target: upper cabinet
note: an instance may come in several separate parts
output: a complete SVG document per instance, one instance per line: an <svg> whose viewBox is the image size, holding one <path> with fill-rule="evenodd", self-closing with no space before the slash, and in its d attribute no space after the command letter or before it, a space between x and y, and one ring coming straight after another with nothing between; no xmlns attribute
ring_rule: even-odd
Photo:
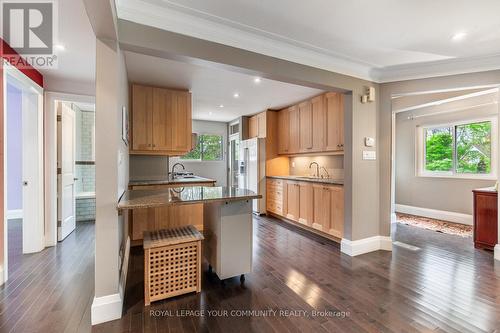
<svg viewBox="0 0 500 333"><path fill-rule="evenodd" d="M343 95L339 93L327 93L325 96L325 115L326 131L325 150L330 151L344 151L344 110Z"/></svg>
<svg viewBox="0 0 500 333"><path fill-rule="evenodd" d="M339 93L327 93L279 111L278 120L279 124L278 131L278 153L283 155L307 153L328 152L342 153L344 146L344 116L343 95Z"/></svg>
<svg viewBox="0 0 500 333"><path fill-rule="evenodd" d="M183 91L137 85L132 85L131 135L131 154L179 156L191 151L192 125L191 94L187 91Z"/></svg>
<svg viewBox="0 0 500 333"><path fill-rule="evenodd" d="M267 129L266 122L266 113L265 111L256 115L249 117L248 122L248 138L256 138L254 137L264 138L267 136L266 129Z"/></svg>

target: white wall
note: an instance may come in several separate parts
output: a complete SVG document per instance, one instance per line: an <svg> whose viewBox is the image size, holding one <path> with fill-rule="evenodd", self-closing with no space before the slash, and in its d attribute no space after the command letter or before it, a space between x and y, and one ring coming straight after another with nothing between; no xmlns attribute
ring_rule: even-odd
<svg viewBox="0 0 500 333"><path fill-rule="evenodd" d="M193 120L193 132L199 134L211 134L222 135L223 139L223 145L224 149L222 161L192 161L180 160L179 158L175 157L170 158L170 165L169 170L175 163L179 162L183 164L187 171L194 172L195 175L216 180L216 186L227 186L227 148L228 140L227 123L223 122L217 122L197 120Z"/></svg>
<svg viewBox="0 0 500 333"><path fill-rule="evenodd" d="M472 215L473 210L472 189L491 186L495 184L496 180L461 179L450 178L421 177L416 175L416 156L415 151L416 143L416 125L434 125L488 116L496 116L498 111L496 105L491 105L480 108L476 108L465 111L408 119L409 114L417 115L423 112L404 112L396 114L396 152L395 156L396 186L396 204Z"/></svg>
<svg viewBox="0 0 500 333"><path fill-rule="evenodd" d="M119 216L116 207L119 198L127 186L129 177L128 173L128 148L121 139L121 122L122 106L128 106L128 86L124 58L116 42L104 42L97 39L96 56L96 112L95 139L97 143L95 152L96 162L96 193L95 260L95 299L107 296L112 296L118 299L120 278L119 252L122 241L123 221L123 216ZM98 304L94 301L92 316L97 313ZM121 304L117 304L116 309L120 308L121 315ZM93 322L100 319L92 318Z"/></svg>

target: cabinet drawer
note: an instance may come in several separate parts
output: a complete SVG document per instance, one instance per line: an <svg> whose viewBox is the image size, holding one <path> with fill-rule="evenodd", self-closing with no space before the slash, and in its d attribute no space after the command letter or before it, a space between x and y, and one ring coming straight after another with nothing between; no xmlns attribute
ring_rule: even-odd
<svg viewBox="0 0 500 333"><path fill-rule="evenodd" d="M281 215L283 214L283 210L282 205L283 204L272 201L269 201L267 204L267 210L271 212L276 214Z"/></svg>

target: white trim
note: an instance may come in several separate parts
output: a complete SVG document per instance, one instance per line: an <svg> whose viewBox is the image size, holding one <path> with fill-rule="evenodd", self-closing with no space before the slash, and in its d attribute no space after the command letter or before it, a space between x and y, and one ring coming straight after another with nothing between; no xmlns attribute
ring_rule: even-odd
<svg viewBox="0 0 500 333"><path fill-rule="evenodd" d="M0 286L4 284L5 280L4 279L4 269L3 267L5 266L0 265Z"/></svg>
<svg viewBox="0 0 500 333"><path fill-rule="evenodd" d="M45 246L55 246L57 243L58 230L57 225L57 120L57 112L55 102L60 100L64 101L73 102L90 103L95 104L95 98L94 96L63 93L47 91L45 92L44 129L44 144L45 148L44 152L45 168L45 196L47 199L45 205Z"/></svg>
<svg viewBox="0 0 500 333"><path fill-rule="evenodd" d="M472 215L440 210L431 209L400 204L396 204L396 212L413 215L426 217L441 220L457 223L469 225L473 225L473 219Z"/></svg>
<svg viewBox="0 0 500 333"><path fill-rule="evenodd" d="M346 239L342 239L341 244L341 252L350 256L356 256L375 251L382 250L388 251L392 251L392 241L391 237L387 236L374 236L371 237L353 241Z"/></svg>
<svg viewBox="0 0 500 333"><path fill-rule="evenodd" d="M94 297L94 299L91 308L91 324L94 325L109 321L114 320L121 318L122 314L123 301L122 290L118 293L99 297Z"/></svg>
<svg viewBox="0 0 500 333"><path fill-rule="evenodd" d="M494 258L495 260L499 260L500 262L500 244L496 244L498 245L495 245L494 250Z"/></svg>
<svg viewBox="0 0 500 333"><path fill-rule="evenodd" d="M14 210L8 210L7 213L7 219L22 219L23 217L23 210L21 209L18 209Z"/></svg>
<svg viewBox="0 0 500 333"><path fill-rule="evenodd" d="M497 152L498 126L497 124L498 116L489 116L491 117L470 118L466 120L447 122L449 123L441 123L437 124L433 123L417 125L416 128L416 150L415 169L417 177L432 177L443 178L466 179L495 180L497 179L498 162ZM474 174L466 173L462 174L455 171L456 167L456 145L455 136L456 126L482 122L487 122L487 121L491 122L491 154L490 158L491 164L491 172L488 174ZM452 128L453 143L453 163L452 170L448 172L428 171L424 169L425 161L425 131L428 129L439 128L446 127Z"/></svg>

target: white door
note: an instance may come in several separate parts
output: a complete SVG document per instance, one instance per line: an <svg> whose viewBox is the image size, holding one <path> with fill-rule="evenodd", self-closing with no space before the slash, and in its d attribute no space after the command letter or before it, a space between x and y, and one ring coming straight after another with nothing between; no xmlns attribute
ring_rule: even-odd
<svg viewBox="0 0 500 333"><path fill-rule="evenodd" d="M57 143L58 150L57 154L58 162L58 241L61 241L75 229L76 222L75 181L75 116L74 112L68 104L64 102L57 102L58 113L57 119L58 137Z"/></svg>
<svg viewBox="0 0 500 333"><path fill-rule="evenodd" d="M41 251L44 247L43 240L44 232L43 209L43 172L42 157L43 149L41 141L42 125L41 95L23 91L22 104L22 146L23 202L23 253L31 253Z"/></svg>

